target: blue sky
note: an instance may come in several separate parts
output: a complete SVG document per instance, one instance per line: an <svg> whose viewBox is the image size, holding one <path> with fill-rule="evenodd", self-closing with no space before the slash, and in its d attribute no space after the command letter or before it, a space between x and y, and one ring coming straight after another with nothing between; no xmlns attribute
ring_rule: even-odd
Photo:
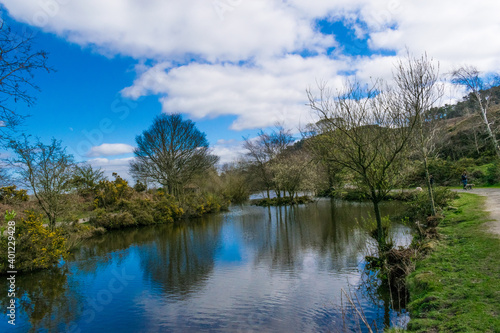
<svg viewBox="0 0 500 333"><path fill-rule="evenodd" d="M295 131L315 119L307 107L305 89L314 86L317 80L327 80L333 88L341 85L346 76L354 75L363 82L374 76L390 80L392 65L407 47L415 54L426 52L440 63L442 73L462 64L471 64L486 72L500 72L500 20L496 17L500 7L495 1L480 1L482 5L465 1L353 0L291 0L287 1L269 0L102 1L92 0L1 0L3 20L20 29L29 29L36 32L37 47L49 52L49 63L56 71L52 73L37 73L35 80L42 90L36 93L37 104L28 110L21 103L16 109L31 114L21 130L47 141L52 137L62 140L78 161L88 160L94 165L104 168L109 175L114 170L125 176L135 137L150 126L153 118L162 112L180 112L186 117L194 120L224 163L242 154L241 137L254 137L259 129L269 127L278 121ZM450 87L447 92L451 99L462 94Z"/></svg>

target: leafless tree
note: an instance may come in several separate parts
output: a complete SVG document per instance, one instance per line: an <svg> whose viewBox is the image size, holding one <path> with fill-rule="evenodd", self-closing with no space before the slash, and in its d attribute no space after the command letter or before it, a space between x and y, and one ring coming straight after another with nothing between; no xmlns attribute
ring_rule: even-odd
<svg viewBox="0 0 500 333"><path fill-rule="evenodd" d="M14 129L26 115L21 114L15 109L14 104L19 102L23 102L29 106L33 105L35 99L32 94L32 90L40 90L33 81L34 74L38 70L52 71L47 64L47 52L33 49L34 40L32 35L23 34L19 34L8 26L5 22L1 22L0 25L0 141L5 141L8 129Z"/></svg>
<svg viewBox="0 0 500 333"><path fill-rule="evenodd" d="M464 86L469 92L471 97L477 104L479 113L486 129L487 134L498 158L500 158L500 147L494 132L491 127L491 123L488 118L488 112L491 100L491 94L486 90L492 87L495 83L486 83L484 79L481 76L481 72L474 66L467 65L455 70L451 73L453 83ZM498 78L492 82L497 82Z"/></svg>
<svg viewBox="0 0 500 333"><path fill-rule="evenodd" d="M53 139L49 145L44 144L38 140L35 144L30 144L28 136L23 136L23 140L11 141L8 147L13 151L15 155L11 160L11 165L16 168L20 179L33 193L39 205L49 220L49 227L53 230L56 224L56 219L67 209L69 201L67 194L71 189L74 163L72 155L66 153L66 149L61 146L61 142Z"/></svg>
<svg viewBox="0 0 500 333"><path fill-rule="evenodd" d="M424 165L429 198L432 214L436 215L436 210L434 202L434 197L428 165L428 160L430 155L434 151L435 137L438 130L436 120L430 111L443 95L443 86L439 81L439 64L434 65L433 60L428 58L426 53L419 58L412 56L408 50L406 58L398 61L393 75L396 86L396 98L395 102L399 104L399 108L408 110L409 114L414 115L417 119L415 129L416 147Z"/></svg>
<svg viewBox="0 0 500 333"><path fill-rule="evenodd" d="M308 127L302 134L306 138L305 147L310 153L314 162L318 165L320 170L317 171L325 174L326 181L324 185L319 187L323 190L327 190L330 195L342 182L340 175L344 167L334 161L334 157L336 153L335 142L335 136L328 126L323 126L323 121L320 121L314 124L309 124Z"/></svg>
<svg viewBox="0 0 500 333"><path fill-rule="evenodd" d="M274 183L274 174L271 165L272 161L290 145L293 141L293 137L290 131L279 124L278 123L270 133L267 133L262 130L258 134L257 138L253 139L245 138L244 148L247 150L247 154L253 164L256 175L259 179L267 194L267 197L270 198L270 190L275 189L277 197L281 197L281 189L278 183Z"/></svg>
<svg viewBox="0 0 500 333"><path fill-rule="evenodd" d="M205 134L198 130L192 120L183 120L181 114L162 114L154 119L152 126L136 138L137 147L134 152L135 158L130 167L131 174L138 179L152 179L166 188L169 194L176 195L181 194L183 187L189 183L194 176L206 171L217 163L218 157L210 153L209 145Z"/></svg>
<svg viewBox="0 0 500 333"><path fill-rule="evenodd" d="M320 117L322 125L331 132L336 153L330 156L332 161L351 171L356 175L355 180L359 188L366 190L373 204L377 225L377 241L382 248L385 244L385 237L382 227L382 222L379 204L391 189L396 186L398 172L405 161L406 154L416 121L410 110L399 108L395 101L396 95L379 80L370 85L364 86L357 82L347 81L343 89L335 91L329 88L323 82L318 85L319 97L315 96L309 88L307 92L310 107Z"/></svg>

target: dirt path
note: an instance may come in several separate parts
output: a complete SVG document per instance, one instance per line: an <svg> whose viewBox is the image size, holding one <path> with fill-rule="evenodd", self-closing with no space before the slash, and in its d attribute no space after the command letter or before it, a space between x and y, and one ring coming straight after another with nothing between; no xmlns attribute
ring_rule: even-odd
<svg viewBox="0 0 500 333"><path fill-rule="evenodd" d="M486 227L494 234L500 236L500 188L479 188L469 191L460 190L457 192L466 192L480 195L486 197L486 209L490 214L491 218L495 220L491 222L486 223Z"/></svg>

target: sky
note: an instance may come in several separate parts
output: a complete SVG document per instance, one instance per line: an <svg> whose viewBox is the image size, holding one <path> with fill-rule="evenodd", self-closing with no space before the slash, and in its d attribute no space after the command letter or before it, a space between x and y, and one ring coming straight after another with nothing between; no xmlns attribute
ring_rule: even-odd
<svg viewBox="0 0 500 333"><path fill-rule="evenodd" d="M147 129L161 112L180 113L196 122L197 127L206 134L214 153L221 157L221 163L232 161L244 152L241 145L244 137L254 138L259 131L280 122L295 133L315 119L307 105L306 88L314 89L321 80L333 87L340 87L347 77L355 77L364 83L378 77L390 80L395 61L409 50L416 56L425 53L439 63L441 74L465 64L472 64L485 73L500 72L500 2L493 0L466 1L457 0L177 0L0 0L1 18L12 27L36 34L36 47L49 52L49 64L56 70L51 73L37 72L34 81L42 90L33 93L37 99L35 106L15 105L17 111L31 115L20 129L47 142L53 137L62 141L77 161L86 161L105 170L107 175L115 171L128 178L128 164L133 157L134 138ZM445 103L453 102L465 93L447 84Z"/></svg>

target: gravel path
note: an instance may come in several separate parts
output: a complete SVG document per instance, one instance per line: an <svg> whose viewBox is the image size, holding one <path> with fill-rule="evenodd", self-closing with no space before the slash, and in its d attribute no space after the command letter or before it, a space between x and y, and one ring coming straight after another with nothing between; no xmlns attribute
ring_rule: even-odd
<svg viewBox="0 0 500 333"><path fill-rule="evenodd" d="M460 190L456 192L466 192L480 195L486 197L486 211L490 212L490 217L495 221L488 222L484 225L494 234L500 236L500 188L479 188L468 191Z"/></svg>

